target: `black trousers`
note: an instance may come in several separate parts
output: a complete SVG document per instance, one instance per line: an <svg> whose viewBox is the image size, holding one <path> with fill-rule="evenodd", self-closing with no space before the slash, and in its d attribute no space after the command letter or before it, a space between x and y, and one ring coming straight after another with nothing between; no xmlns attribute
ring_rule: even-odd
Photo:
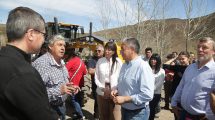
<svg viewBox="0 0 215 120"><path fill-rule="evenodd" d="M164 99L165 103L165 107L168 108L169 108L170 99L171 95L172 83L172 81L165 81L164 85L165 97Z"/></svg>
<svg viewBox="0 0 215 120"><path fill-rule="evenodd" d="M149 120L154 120L155 114L155 109L159 102L161 98L161 94L154 94L154 96L152 100L153 101L150 101L149 105L150 109L150 113Z"/></svg>

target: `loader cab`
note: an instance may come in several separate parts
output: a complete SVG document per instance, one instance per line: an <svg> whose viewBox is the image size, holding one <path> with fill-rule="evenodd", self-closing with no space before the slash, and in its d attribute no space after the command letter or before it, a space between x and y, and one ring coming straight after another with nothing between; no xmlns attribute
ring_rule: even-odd
<svg viewBox="0 0 215 120"><path fill-rule="evenodd" d="M78 25L72 24L57 23L55 22L48 22L46 25L46 29L48 36L48 37L56 34L61 34L64 38L65 36L65 38L67 42L71 42L75 39L79 37L83 36L84 32L84 31L83 27Z"/></svg>

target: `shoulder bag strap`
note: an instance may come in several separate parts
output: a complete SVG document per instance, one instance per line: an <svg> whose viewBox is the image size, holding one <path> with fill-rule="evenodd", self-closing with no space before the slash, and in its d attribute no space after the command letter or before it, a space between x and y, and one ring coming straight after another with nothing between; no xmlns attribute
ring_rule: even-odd
<svg viewBox="0 0 215 120"><path fill-rule="evenodd" d="M80 59L80 64L78 68L71 78L70 79L71 82L72 80L75 76L79 70L82 64L82 61Z"/></svg>

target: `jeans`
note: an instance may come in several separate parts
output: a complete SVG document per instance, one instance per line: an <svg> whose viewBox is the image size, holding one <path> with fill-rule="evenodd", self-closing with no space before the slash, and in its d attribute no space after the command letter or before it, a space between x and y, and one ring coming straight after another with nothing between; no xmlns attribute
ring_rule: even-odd
<svg viewBox="0 0 215 120"><path fill-rule="evenodd" d="M76 114L78 118L82 118L83 117L83 113L81 107L80 103L81 105L80 101L81 103L81 100L79 100L79 95L78 97L79 93L78 92L78 94L71 96L71 103L74 108L75 114Z"/></svg>
<svg viewBox="0 0 215 120"><path fill-rule="evenodd" d="M57 113L60 117L60 120L66 120L66 116L65 118L66 114L66 110L65 103L64 104L60 106L56 106L52 105L51 106Z"/></svg>
<svg viewBox="0 0 215 120"><path fill-rule="evenodd" d="M148 120L150 112L150 111L148 104L145 108L136 110L129 110L122 108L121 107L122 116L122 120Z"/></svg>

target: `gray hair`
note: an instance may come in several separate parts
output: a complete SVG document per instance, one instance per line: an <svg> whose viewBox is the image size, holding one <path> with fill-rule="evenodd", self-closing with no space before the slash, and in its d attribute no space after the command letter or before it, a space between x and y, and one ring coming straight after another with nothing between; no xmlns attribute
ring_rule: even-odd
<svg viewBox="0 0 215 120"><path fill-rule="evenodd" d="M48 42L49 45L53 45L56 41L65 41L65 39L62 35L59 34L55 35L51 36L51 37Z"/></svg>
<svg viewBox="0 0 215 120"><path fill-rule="evenodd" d="M96 49L102 48L101 49L103 52L104 50L104 46L100 44L99 43L96 47Z"/></svg>
<svg viewBox="0 0 215 120"><path fill-rule="evenodd" d="M135 38L124 38L123 40L123 44L126 44L128 47L133 48L136 53L139 54L140 49L140 45L137 39Z"/></svg>
<svg viewBox="0 0 215 120"><path fill-rule="evenodd" d="M203 37L199 39L199 42L211 42L213 47L213 50L215 50L215 40L214 42L213 38L209 37Z"/></svg>
<svg viewBox="0 0 215 120"><path fill-rule="evenodd" d="M31 9L27 7L18 7L10 11L8 17L6 25L6 29L8 41L9 42L15 41L15 40L23 38L23 37L28 30L29 29L34 29L39 31L43 31L45 28L45 22L42 16L38 13Z"/></svg>

